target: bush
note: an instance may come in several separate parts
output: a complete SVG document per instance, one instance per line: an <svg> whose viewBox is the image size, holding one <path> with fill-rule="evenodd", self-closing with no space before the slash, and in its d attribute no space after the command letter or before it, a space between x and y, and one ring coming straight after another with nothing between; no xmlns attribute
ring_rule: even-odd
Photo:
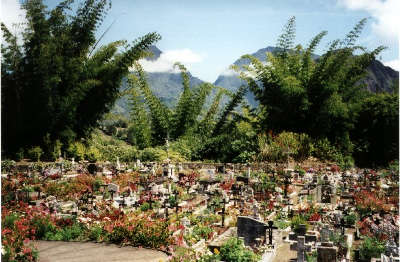
<svg viewBox="0 0 400 262"><path fill-rule="evenodd" d="M89 235L89 239L97 242L102 241L104 237L106 234L102 227L98 226L94 226L90 228Z"/></svg>
<svg viewBox="0 0 400 262"><path fill-rule="evenodd" d="M306 225L306 229L308 228L308 224L306 219L301 216L297 215L298 216L294 216L291 221L291 227L294 232L297 232L299 229L299 225L303 224Z"/></svg>
<svg viewBox="0 0 400 262"><path fill-rule="evenodd" d="M351 213L349 214L345 216L344 215L344 220L347 225L353 226L355 223L357 219L357 215L355 213Z"/></svg>
<svg viewBox="0 0 400 262"><path fill-rule="evenodd" d="M379 255L385 251L385 243L375 238L367 237L366 237L360 248L360 255L361 259L368 261L372 260L370 259L372 258L376 258L381 256Z"/></svg>
<svg viewBox="0 0 400 262"><path fill-rule="evenodd" d="M35 146L37 147L34 147L29 150L28 151L28 156L33 160L39 162L42 155L43 155L43 151L39 146Z"/></svg>
<svg viewBox="0 0 400 262"><path fill-rule="evenodd" d="M67 149L67 153L69 157L73 157L77 161L83 160L85 156L86 150L86 149L85 145L79 142L70 143Z"/></svg>
<svg viewBox="0 0 400 262"><path fill-rule="evenodd" d="M18 161L22 160L24 157L24 150L25 149L21 148L19 149L18 149L15 155L15 160Z"/></svg>
<svg viewBox="0 0 400 262"><path fill-rule="evenodd" d="M85 154L85 159L86 159L90 162L95 162L101 158L100 151L93 147L90 147L88 151Z"/></svg>
<svg viewBox="0 0 400 262"><path fill-rule="evenodd" d="M220 252L220 256L221 260L228 262L255 262L259 260L259 256L258 256L253 252L250 250L245 248L243 244L243 241L237 238L231 238L222 246Z"/></svg>
<svg viewBox="0 0 400 262"><path fill-rule="evenodd" d="M48 232L52 233L56 231L56 228L54 224L52 224L49 218L50 217L41 217L37 216L32 219L31 223L35 229L35 237L38 239L44 239L46 235Z"/></svg>
<svg viewBox="0 0 400 262"><path fill-rule="evenodd" d="M78 223L75 223L70 226L65 227L58 229L54 232L47 232L45 235L45 239L48 240L66 241L70 241L78 238L82 236L85 230L84 229L82 225Z"/></svg>
<svg viewBox="0 0 400 262"><path fill-rule="evenodd" d="M146 202L144 203L140 206L140 210L144 212L148 210L150 210L150 204Z"/></svg>

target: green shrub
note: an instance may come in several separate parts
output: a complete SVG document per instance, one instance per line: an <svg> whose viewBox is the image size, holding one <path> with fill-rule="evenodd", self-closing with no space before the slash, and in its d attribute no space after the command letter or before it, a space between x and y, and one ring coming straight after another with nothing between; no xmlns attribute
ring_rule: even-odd
<svg viewBox="0 0 400 262"><path fill-rule="evenodd" d="M314 156L322 160L331 160L335 158L335 154L337 153L335 147L331 145L330 141L326 138L324 138L316 141L315 144Z"/></svg>
<svg viewBox="0 0 400 262"><path fill-rule="evenodd" d="M149 210L150 208L150 204L146 202L144 203L140 206L140 210L144 212L145 211Z"/></svg>
<svg viewBox="0 0 400 262"><path fill-rule="evenodd" d="M45 239L47 240L66 241L70 241L76 239L84 235L85 230L84 230L83 226L78 223L75 223L70 226L58 229L54 232L55 231L50 231L45 233Z"/></svg>
<svg viewBox="0 0 400 262"><path fill-rule="evenodd" d="M116 228L115 226L113 230L108 236L108 238L110 242L118 244L122 243L125 240L129 238L129 232L126 227L118 226Z"/></svg>
<svg viewBox="0 0 400 262"><path fill-rule="evenodd" d="M43 155L43 151L39 146L35 146L37 147L34 147L29 150L28 151L28 156L33 160L39 162L42 155Z"/></svg>
<svg viewBox="0 0 400 262"><path fill-rule="evenodd" d="M60 140L56 140L53 145L53 148L51 152L50 153L50 160L55 161L56 161L61 154L62 142L61 144Z"/></svg>
<svg viewBox="0 0 400 262"><path fill-rule="evenodd" d="M349 214L345 216L344 215L344 220L347 225L352 225L350 226L354 225L357 219L357 215L355 213L351 213Z"/></svg>
<svg viewBox="0 0 400 262"><path fill-rule="evenodd" d="M367 237L366 237L360 248L360 255L361 259L368 261L372 260L370 259L372 258L376 258L381 256L379 255L385 251L385 243L375 238Z"/></svg>
<svg viewBox="0 0 400 262"><path fill-rule="evenodd" d="M85 154L85 159L86 159L90 162L95 162L101 158L100 151L93 147L90 147L88 151Z"/></svg>
<svg viewBox="0 0 400 262"><path fill-rule="evenodd" d="M221 260L228 262L255 262L259 260L260 258L255 253L248 249L244 247L243 242L243 241L237 238L231 238L222 246L220 252L220 256Z"/></svg>
<svg viewBox="0 0 400 262"><path fill-rule="evenodd" d="M9 215L4 217L4 219L2 219L2 228L8 228L13 229L14 227L14 222L20 217L17 214L13 213Z"/></svg>
<svg viewBox="0 0 400 262"><path fill-rule="evenodd" d="M142 161L147 162L147 161L154 162L162 161L162 160L167 158L167 154L164 150L157 148L145 148L145 149L141 151L140 157Z"/></svg>
<svg viewBox="0 0 400 262"><path fill-rule="evenodd" d="M291 221L291 227L294 232L297 232L299 229L299 225L304 224L306 225L306 229L307 229L309 225L308 224L306 219L302 216L297 215L293 217Z"/></svg>
<svg viewBox="0 0 400 262"><path fill-rule="evenodd" d="M19 149L18 149L15 155L15 160L18 161L22 160L24 157L24 150L25 149L21 148Z"/></svg>
<svg viewBox="0 0 400 262"><path fill-rule="evenodd" d="M86 149L85 145L79 142L70 143L67 149L67 153L69 157L73 157L77 161L83 160L85 156L86 150Z"/></svg>
<svg viewBox="0 0 400 262"><path fill-rule="evenodd" d="M52 224L49 218L50 217L34 217L31 223L35 228L35 237L38 239L44 239L47 233L49 232L49 234L50 234L56 231L56 227Z"/></svg>
<svg viewBox="0 0 400 262"><path fill-rule="evenodd" d="M102 240L106 234L102 227L98 226L94 226L90 228L89 235L89 239L94 241L98 241L98 242Z"/></svg>

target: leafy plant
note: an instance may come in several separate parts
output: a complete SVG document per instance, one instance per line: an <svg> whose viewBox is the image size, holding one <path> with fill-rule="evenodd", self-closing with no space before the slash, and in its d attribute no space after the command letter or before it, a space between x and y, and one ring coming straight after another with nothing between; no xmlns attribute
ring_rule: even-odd
<svg viewBox="0 0 400 262"><path fill-rule="evenodd" d="M379 255L385 251L385 243L375 238L371 237L366 237L360 247L360 255L361 259L368 261L372 258L376 258L381 256Z"/></svg>

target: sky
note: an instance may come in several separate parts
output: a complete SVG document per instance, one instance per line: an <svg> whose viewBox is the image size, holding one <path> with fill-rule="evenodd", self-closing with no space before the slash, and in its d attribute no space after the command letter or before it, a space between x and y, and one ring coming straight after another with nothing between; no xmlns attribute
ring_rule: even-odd
<svg viewBox="0 0 400 262"><path fill-rule="evenodd" d="M325 29L328 33L315 53L322 54L330 42L336 39L343 39L356 23L363 18L369 17L369 21L360 38L358 44L365 46L370 50L382 45L389 47L377 58L385 64L397 70L400 70L399 51L399 42L400 19L396 17L396 11L400 10L400 0L251 0L129 0L113 0L111 9L98 32L99 36L115 21L110 30L101 41L101 45L120 39L131 41L149 32L157 32L163 37L156 45L163 53L156 62L141 62L146 71L153 72L171 71L173 63L178 61L184 64L194 76L206 81L214 82L220 73L227 73L230 64L245 54L250 54L268 46L275 46L284 25L290 17L296 16L296 38L295 43L306 46L314 36ZM19 0L1 0L1 20L9 26L13 23L24 21L24 11L20 9ZM52 0L44 0L51 9L60 1Z"/></svg>

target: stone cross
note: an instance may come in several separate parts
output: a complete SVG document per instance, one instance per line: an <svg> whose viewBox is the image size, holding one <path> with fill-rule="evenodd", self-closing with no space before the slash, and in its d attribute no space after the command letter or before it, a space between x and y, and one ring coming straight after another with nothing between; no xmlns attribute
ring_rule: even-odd
<svg viewBox="0 0 400 262"><path fill-rule="evenodd" d="M305 256L305 237L303 236L298 236L297 241L297 261L300 262L304 262Z"/></svg>

